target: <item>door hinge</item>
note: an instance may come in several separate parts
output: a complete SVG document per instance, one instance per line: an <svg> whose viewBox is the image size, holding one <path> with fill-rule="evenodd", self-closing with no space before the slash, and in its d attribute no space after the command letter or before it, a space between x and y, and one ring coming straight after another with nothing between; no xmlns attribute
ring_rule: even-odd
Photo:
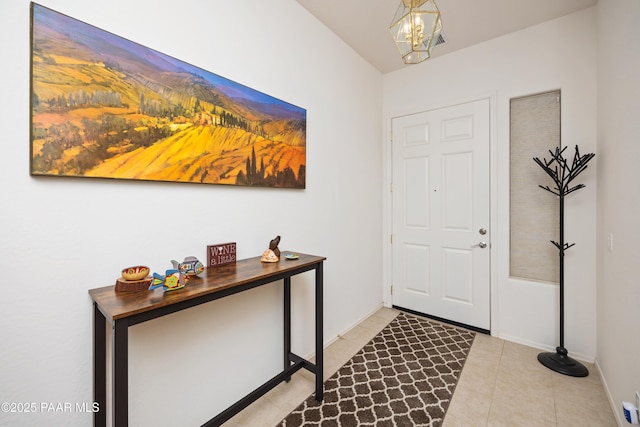
<svg viewBox="0 0 640 427"><path fill-rule="evenodd" d="M393 234L391 234L390 237L390 243L393 244Z"/></svg>
<svg viewBox="0 0 640 427"><path fill-rule="evenodd" d="M391 285L390 290L391 295L393 295L393 285Z"/></svg>

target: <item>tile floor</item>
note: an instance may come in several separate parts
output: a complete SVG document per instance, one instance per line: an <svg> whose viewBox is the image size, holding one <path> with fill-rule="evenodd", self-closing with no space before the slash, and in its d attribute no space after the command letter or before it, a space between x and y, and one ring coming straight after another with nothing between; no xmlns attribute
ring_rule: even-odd
<svg viewBox="0 0 640 427"><path fill-rule="evenodd" d="M503 426L508 427L522 426L533 427L542 426L575 427L617 427L616 422L595 366L587 363L591 375L585 378L573 378L553 372L541 365L536 358L539 350L477 333L444 422L443 427ZM315 390L313 375L305 371L298 371L289 383L282 383L225 424L224 427L273 427ZM325 349L325 378L329 377L396 316L398 310L382 308L341 337Z"/></svg>

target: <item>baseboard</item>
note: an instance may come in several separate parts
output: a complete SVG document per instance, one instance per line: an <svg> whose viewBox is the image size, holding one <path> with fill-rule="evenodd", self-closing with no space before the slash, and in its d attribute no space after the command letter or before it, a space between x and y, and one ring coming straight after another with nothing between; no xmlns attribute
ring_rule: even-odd
<svg viewBox="0 0 640 427"><path fill-rule="evenodd" d="M616 404L612 396L609 388L600 366L597 357L595 361L596 370L599 376L609 403L614 414L614 416L619 427L626 425L627 423L622 414L621 407Z"/></svg>
<svg viewBox="0 0 640 427"><path fill-rule="evenodd" d="M546 352L556 352L556 347L546 345L506 334L500 334L498 338L508 341L534 348L539 349ZM571 349L567 349L569 352L569 356L579 361L589 363L594 363L595 357L586 355L580 353L572 352Z"/></svg>

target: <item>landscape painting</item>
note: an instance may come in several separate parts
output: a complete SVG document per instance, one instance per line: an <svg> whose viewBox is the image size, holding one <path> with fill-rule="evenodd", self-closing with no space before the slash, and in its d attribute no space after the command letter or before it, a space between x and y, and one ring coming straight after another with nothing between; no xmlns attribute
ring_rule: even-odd
<svg viewBox="0 0 640 427"><path fill-rule="evenodd" d="M306 188L306 110L260 92L36 4L32 3L31 110L31 175L86 177L291 188ZM215 46L209 45L202 55L215 55Z"/></svg>

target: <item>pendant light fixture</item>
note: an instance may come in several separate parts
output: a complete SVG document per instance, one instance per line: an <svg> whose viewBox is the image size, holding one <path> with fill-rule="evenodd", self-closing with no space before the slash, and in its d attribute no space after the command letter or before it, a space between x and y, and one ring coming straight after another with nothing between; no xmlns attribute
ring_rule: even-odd
<svg viewBox="0 0 640 427"><path fill-rule="evenodd" d="M442 30L441 15L439 10L434 0L401 0L390 26L390 32L405 64L417 64L429 58L431 53L431 49L435 46Z"/></svg>

